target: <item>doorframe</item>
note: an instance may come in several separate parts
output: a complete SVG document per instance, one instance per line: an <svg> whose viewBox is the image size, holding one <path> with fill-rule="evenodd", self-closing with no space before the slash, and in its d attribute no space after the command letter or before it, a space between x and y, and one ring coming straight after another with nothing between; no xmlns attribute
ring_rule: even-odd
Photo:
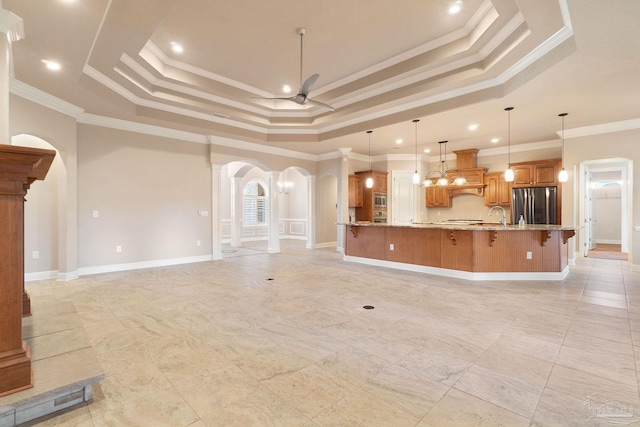
<svg viewBox="0 0 640 427"><path fill-rule="evenodd" d="M629 263L633 259L632 248L630 244L630 238L633 232L632 222L633 170L633 161L622 158L609 158L583 161L579 164L578 203L579 208L578 215L578 224L582 227L579 232L580 237L579 242L582 246L577 249L577 253L582 256L586 256L589 249L589 241L592 232L590 218L588 218L592 203L590 199L590 192L588 186L590 183L590 173L596 171L620 171L622 176L621 207L621 251L628 253Z"/></svg>

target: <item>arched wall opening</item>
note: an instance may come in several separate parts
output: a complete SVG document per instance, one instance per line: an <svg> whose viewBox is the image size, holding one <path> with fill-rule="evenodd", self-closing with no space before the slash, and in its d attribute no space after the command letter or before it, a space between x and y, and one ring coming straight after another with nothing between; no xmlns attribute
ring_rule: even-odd
<svg viewBox="0 0 640 427"><path fill-rule="evenodd" d="M24 268L26 281L52 279L57 277L66 247L60 244L60 236L66 228L66 217L60 207L64 205L64 197L66 185L66 167L59 152L55 146L40 138L32 135L20 134L12 137L11 141L12 145L35 148L55 150L56 155L44 181L37 181L32 184L26 197L24 216Z"/></svg>

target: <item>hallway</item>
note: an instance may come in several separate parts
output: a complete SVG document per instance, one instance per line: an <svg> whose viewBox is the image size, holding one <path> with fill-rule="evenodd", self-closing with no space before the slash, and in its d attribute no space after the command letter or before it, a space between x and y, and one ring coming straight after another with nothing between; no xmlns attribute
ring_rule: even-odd
<svg viewBox="0 0 640 427"><path fill-rule="evenodd" d="M231 257L219 261L85 277L71 282L44 281L27 283L35 311L62 300L72 300L107 377L94 390L94 399L36 425L265 426L435 426L490 425L518 426L599 425L592 417L607 400L636 413L640 407L637 361L640 357L640 273L629 271L625 261L582 258L563 282L475 282L345 263L333 250L304 250L304 242L283 240L282 253Z"/></svg>

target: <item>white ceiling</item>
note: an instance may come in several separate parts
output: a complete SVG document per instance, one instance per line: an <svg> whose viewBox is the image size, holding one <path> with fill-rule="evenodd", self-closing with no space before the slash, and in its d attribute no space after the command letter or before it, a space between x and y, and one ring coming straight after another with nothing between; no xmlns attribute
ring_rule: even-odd
<svg viewBox="0 0 640 427"><path fill-rule="evenodd" d="M512 145L557 139L561 112L568 112L567 130L640 118L640 0L399 0L233 0L3 0L3 7L24 20L25 38L12 44L16 79L83 109L86 113L278 147L311 154L324 154L345 146L363 154L368 150L366 130L372 129L372 154L414 154L415 148L414 118L418 118L418 149L430 148L437 153L437 140L449 140L449 150L500 147L506 144L507 117L504 108L511 105ZM299 86L300 44L297 27L308 29L304 39L303 78L320 73L310 97L335 106L335 111L283 101L266 101L258 98L283 96L282 85ZM59 61L63 68L54 74L43 66L42 59ZM171 52L171 41L184 45L183 54ZM461 12L452 16L447 10L455 2L462 6ZM476 132L466 129L472 123L480 125ZM393 141L404 138L400 149ZM489 141L494 137L501 138L496 145Z"/></svg>

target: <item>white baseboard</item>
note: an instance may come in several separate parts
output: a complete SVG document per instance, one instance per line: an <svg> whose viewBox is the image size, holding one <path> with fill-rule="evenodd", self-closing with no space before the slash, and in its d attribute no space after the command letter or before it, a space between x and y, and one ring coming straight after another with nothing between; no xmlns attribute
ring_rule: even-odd
<svg viewBox="0 0 640 427"><path fill-rule="evenodd" d="M208 261L212 261L212 254L207 255L189 257L148 261L132 263L107 265L101 266L78 268L78 275L80 276L107 273L121 271L133 270L167 266Z"/></svg>
<svg viewBox="0 0 640 427"><path fill-rule="evenodd" d="M78 272L77 271L73 271L73 272L64 273L58 272L57 277L57 281L70 281L79 278Z"/></svg>
<svg viewBox="0 0 640 427"><path fill-rule="evenodd" d="M621 240L614 240L600 239L596 239L595 241L596 243L609 244L621 244Z"/></svg>
<svg viewBox="0 0 640 427"><path fill-rule="evenodd" d="M43 280L47 280L56 279L57 277L58 272L56 271L41 271L43 272L39 272L25 273L24 277L24 281L26 282Z"/></svg>
<svg viewBox="0 0 640 427"><path fill-rule="evenodd" d="M320 248L335 247L337 244L336 240L332 242L316 243L315 248Z"/></svg>

